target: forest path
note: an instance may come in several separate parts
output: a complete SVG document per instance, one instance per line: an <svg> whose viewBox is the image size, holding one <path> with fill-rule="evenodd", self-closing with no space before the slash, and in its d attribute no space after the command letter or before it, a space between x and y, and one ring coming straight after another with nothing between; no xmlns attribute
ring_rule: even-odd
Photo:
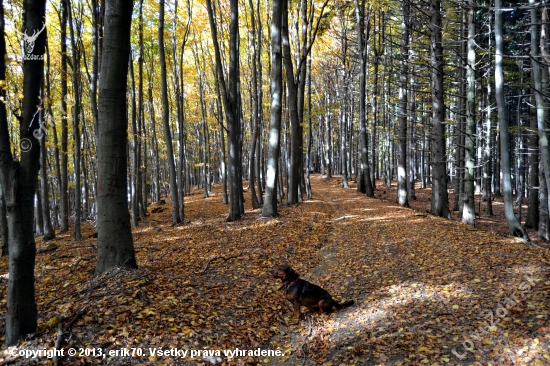
<svg viewBox="0 0 550 366"><path fill-rule="evenodd" d="M284 331L293 352L287 361L276 364L376 365L445 364L470 364L474 362L502 364L547 364L550 359L548 352L550 341L548 311L550 307L549 290L549 250L530 247L519 241L401 207L384 199L369 199L353 190L341 189L338 178L327 181L319 179L314 184L314 197L327 207L329 212L327 237L317 254L317 263L303 277L324 287L339 300L355 299L355 306L327 316L315 314L302 321L295 332ZM515 293L517 301L509 299ZM471 350L466 352L462 342Z"/></svg>
<svg viewBox="0 0 550 366"><path fill-rule="evenodd" d="M83 240L75 244L70 233L58 235L56 251L38 254L36 260L36 289L40 334L22 347L52 347L57 337L56 315L70 318L83 309L88 311L74 323L72 335L65 347L101 349L104 353L123 348L141 348L144 356L62 358L63 364L148 365L166 364L195 365L216 360L203 354L194 356L150 355L150 349L209 350L234 350L281 349L286 355L280 358L242 355L218 358L226 364L342 365L488 364L548 364L550 343L549 250L533 248L519 241L398 206L389 200L368 198L352 189L341 189L338 177L329 180L313 175L313 200L292 206L281 205L278 218L260 218L261 209L252 210L249 197L245 195L247 212L238 222L225 222L227 208L217 191L207 198L197 191L185 198L186 223L174 227L170 225L170 205L151 205L161 211L145 217L133 231L139 270L113 270L99 277L93 277L96 253L93 225L83 224ZM355 299L355 305L331 314L310 314L298 323L292 318L279 281L269 276L269 270L282 263L288 263L306 279L325 288L339 301ZM0 363L27 364L25 359L13 360L9 350L0 351ZM6 281L0 281L0 304L5 303ZM8 258L0 258L0 274L7 274ZM5 317L4 305L0 310L0 333ZM37 248L42 249L50 245L37 239ZM517 304L505 299L515 293Z"/></svg>

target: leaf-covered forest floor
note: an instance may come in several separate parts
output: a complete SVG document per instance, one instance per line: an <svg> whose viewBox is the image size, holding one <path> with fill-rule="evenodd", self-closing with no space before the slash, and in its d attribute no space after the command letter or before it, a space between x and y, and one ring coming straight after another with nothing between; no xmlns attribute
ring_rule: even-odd
<svg viewBox="0 0 550 366"><path fill-rule="evenodd" d="M161 365L209 364L217 359L202 355L194 358L150 355L150 349L209 350L281 350L286 355L280 358L259 356L221 357L223 364L346 365L441 365L446 364L541 365L550 363L549 279L549 249L536 248L500 234L506 231L505 223L498 224L498 215L490 231L477 229L426 214L430 202L413 201L420 211L401 208L394 203L395 193L379 186L375 199L369 199L352 189L341 189L338 177L327 181L321 176L312 176L314 199L295 206L280 206L280 217L260 219L260 209L251 210L249 197L245 195L247 211L241 221L226 223L227 206L222 205L219 189L206 200L199 191L186 198L186 223L171 228L169 202L161 207L164 211L148 215L133 232L139 270L114 270L94 279L96 251L92 224L83 223L83 240L74 243L71 234L58 235L56 251L36 255L36 293L39 316L39 333L14 348L0 350L0 364L32 365L31 359L10 355L24 349L53 348L58 337L58 318L65 329L73 319L72 330L64 335L63 348L88 348L97 354L122 349L140 349L144 356L61 357L58 364ZM329 315L309 314L298 323L292 318L279 281L271 278L268 271L280 263L288 263L306 279L324 287L339 301L354 299L356 305ZM5 327L7 258L0 258L0 331ZM42 357L35 363L46 364L53 361ZM37 238L37 249L49 246Z"/></svg>

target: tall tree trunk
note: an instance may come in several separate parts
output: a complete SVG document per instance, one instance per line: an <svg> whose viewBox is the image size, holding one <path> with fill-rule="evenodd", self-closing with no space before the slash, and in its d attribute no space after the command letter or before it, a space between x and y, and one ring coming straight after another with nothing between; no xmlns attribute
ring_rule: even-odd
<svg viewBox="0 0 550 366"><path fill-rule="evenodd" d="M67 67L68 61L66 41L67 37L66 32L68 17L68 0L61 0L61 28L60 32L61 52L61 140L61 160L60 205L60 232L67 232L69 229L69 207L68 184L68 123L67 104L66 102L68 93L67 89L68 69Z"/></svg>
<svg viewBox="0 0 550 366"><path fill-rule="evenodd" d="M307 64L307 69L308 77L307 84L308 90L307 94L308 104L308 131L307 146L306 181L306 191L307 199L310 200L312 199L312 195L310 174L313 164L312 152L313 138L313 134L312 119L311 115L312 111L311 89L312 79L312 67L311 62L312 56L311 52L308 57Z"/></svg>
<svg viewBox="0 0 550 366"><path fill-rule="evenodd" d="M537 120L541 158L541 163L545 172L546 186L550 187L550 148L548 140L547 130L545 124L545 104L543 98L542 79L540 67L540 56L539 41L541 41L541 44L546 42L546 31L547 26L546 21L543 23L544 32L540 34L539 40L539 32L537 10L534 6L535 0L528 0L532 7L531 11L531 60L533 72L537 116ZM545 53L546 45L545 43L543 49L546 62L550 61L550 57ZM548 207L550 207L550 194L547 198L548 202ZM544 11L544 20L546 20L546 11Z"/></svg>
<svg viewBox="0 0 550 366"><path fill-rule="evenodd" d="M226 84L222 66L221 53L218 41L216 22L211 0L206 0L206 6L208 12L214 48L218 82L220 86L222 99L226 116L228 133L228 169L229 191L229 214L226 221L234 221L239 219L244 212L241 164L241 130L239 94L239 59L238 40L239 36L238 15L238 0L230 0L231 21L229 27L230 31L229 50L229 62L228 83Z"/></svg>
<svg viewBox="0 0 550 366"><path fill-rule="evenodd" d="M291 133L290 140L289 163L287 201L288 204L294 204L298 203L299 166L300 152L301 148L300 123L298 113L298 103L297 86L294 79L294 66L292 62L292 56L290 46L288 20L288 0L283 0L282 26L281 31L282 38L283 58L285 67L287 92L287 99Z"/></svg>
<svg viewBox="0 0 550 366"><path fill-rule="evenodd" d="M250 193L252 206L255 209L260 207L255 188L255 182L257 150L256 145L258 144L260 123L260 115L259 111L261 107L261 102L258 89L261 88L261 84L258 84L258 74L261 67L260 60L257 54L258 51L257 32L255 10L252 0L248 1L249 6L251 23L250 28L252 37L250 42L252 49L251 62L252 84L251 99L252 103L251 120L251 126L252 140L249 155L249 172L248 176Z"/></svg>
<svg viewBox="0 0 550 366"><path fill-rule="evenodd" d="M476 226L475 204L474 191L476 127L475 124L475 72L476 64L475 37L476 33L475 24L475 0L470 0L468 12L468 28L467 51L467 64L466 79L467 87L466 110L465 153L465 171L464 180L465 188L462 215L462 222L472 226Z"/></svg>
<svg viewBox="0 0 550 366"><path fill-rule="evenodd" d="M430 0L430 7L431 20L430 25L430 56L431 78L432 110L432 149L431 153L433 178L432 187L431 210L432 214L447 218L451 218L448 201L447 184L446 159L445 138L445 115L443 73L444 59L443 61L442 31L441 0Z"/></svg>
<svg viewBox="0 0 550 366"><path fill-rule="evenodd" d="M281 29L282 25L283 3L288 0L273 0L272 5L273 6L271 32L271 62L272 66L271 73L271 110L269 131L269 143L267 167L266 182L266 193L262 212L262 216L267 217L272 217L277 215L277 185L279 169L280 142L282 111L282 52Z"/></svg>
<svg viewBox="0 0 550 366"><path fill-rule="evenodd" d="M496 100L500 134L500 148L503 196L505 209L505 215L510 234L529 240L528 234L514 215L511 180L509 137L509 123L504 96L504 84L502 64L503 62L503 32L502 19L501 0L495 0L495 94Z"/></svg>
<svg viewBox="0 0 550 366"><path fill-rule="evenodd" d="M170 114L167 85L167 75L166 58L164 48L164 0L159 0L159 21L158 29L159 51L160 64L163 113L163 127L167 152L167 156L170 182L170 191L172 202L172 226L176 225L181 222L179 207L179 201L176 176L176 169L173 148L173 141L169 123Z"/></svg>
<svg viewBox="0 0 550 366"><path fill-rule="evenodd" d="M539 237L547 241L550 241L550 221L549 208L547 204L547 198L549 193L546 185L546 181L544 175L545 173L543 169L539 169L541 175L539 179L540 183L539 195L540 203L540 211L539 220L538 233Z"/></svg>
<svg viewBox="0 0 550 366"><path fill-rule="evenodd" d="M70 34L72 50L72 64L73 98L73 106L72 110L73 114L73 133L75 149L74 163L75 183L75 218L74 239L77 241L81 239L81 229L80 225L81 217L81 203L82 199L80 169L81 171L81 146L80 123L80 106L81 102L80 85L80 70L79 66L80 62L79 49L76 45L76 38L74 32L75 26L72 17L72 10L71 1L67 0L69 23Z"/></svg>
<svg viewBox="0 0 550 366"><path fill-rule="evenodd" d="M408 201L407 180L407 161L406 157L407 147L407 91L408 69L409 39L410 17L410 0L404 0L402 4L402 15L403 19L401 25L401 48L400 63L399 86L399 107L398 118L399 122L398 143L398 152L397 163L398 167L397 182L397 203L404 207L409 207Z"/></svg>
<svg viewBox="0 0 550 366"><path fill-rule="evenodd" d="M47 169L47 164L46 135L44 132L40 142L40 190L42 205L42 212L40 213L42 216L44 232L43 235L43 241L51 240L55 238L55 231L52 226L50 205L49 196L48 174ZM44 128L45 119L43 119L41 128ZM44 117L43 111L42 109L41 114Z"/></svg>
<svg viewBox="0 0 550 366"><path fill-rule="evenodd" d="M491 112L491 84L487 76L486 108L486 132L484 154L483 163L484 161L484 170L483 168L485 184L485 199L487 203L487 216L493 216L492 203L492 179L493 174L492 153L494 140L493 135ZM491 49L491 42L489 39L489 49ZM490 67L487 74L490 75Z"/></svg>
<svg viewBox="0 0 550 366"><path fill-rule="evenodd" d="M97 149L98 153L98 190L97 195L98 217L97 223L98 233L98 261L95 273L100 274L116 266L133 268L137 267L132 237L127 201L127 129L128 125L127 116L126 93L128 70L128 57L130 50L130 35L133 1L106 0L105 27L103 42L103 54L101 62L101 78L99 82L98 110L99 114L98 137Z"/></svg>
<svg viewBox="0 0 550 366"><path fill-rule="evenodd" d="M367 197L375 197L370 179L370 175L368 157L368 143L366 131L366 73L367 53L366 46L369 40L370 22L370 11L365 25L365 0L361 0L360 5L358 0L354 0L355 4L355 9L357 21L359 25L358 32L358 52L360 59L360 78L359 85L360 89L359 98L359 131L358 148L360 155L360 169L357 190L362 193L366 193Z"/></svg>
<svg viewBox="0 0 550 366"><path fill-rule="evenodd" d="M40 147L35 132L39 132L40 91L42 86L44 67L43 56L45 52L46 33L41 31L45 25L45 0L38 1L25 0L23 4L23 31L27 37L34 33L37 37L33 45L25 39L23 67L23 103L22 114L19 118L20 124L21 158L19 162L14 161L11 151L5 104L0 102L0 177L8 214L9 256L9 275L7 297L7 307L5 331L5 339L8 346L15 345L24 335L35 332L37 327L37 308L34 287L34 271L36 246L33 234L33 217L34 199L37 187L40 159ZM0 0L0 53L4 55L6 51L4 36L4 14L3 5ZM0 80L5 80L5 61L3 56L0 61ZM1 94L6 94L2 88Z"/></svg>
<svg viewBox="0 0 550 366"><path fill-rule="evenodd" d="M529 186L528 209L525 222L525 228L531 228L538 229L539 223L539 158L538 149L539 145L538 134L531 132L528 139L529 163L529 178L530 176ZM530 108L530 129L534 132L537 128L537 123L536 108ZM531 105L537 105L533 101L533 96L531 99Z"/></svg>
<svg viewBox="0 0 550 366"><path fill-rule="evenodd" d="M133 61L134 63L132 51L130 49L129 58L129 67L130 87L132 90L130 91L131 99L131 120L132 142L132 172L130 180L131 188L131 210L132 214L131 221L133 227L137 227L139 218L139 199L140 193L138 189L138 182L139 158L137 120L136 90L134 74Z"/></svg>

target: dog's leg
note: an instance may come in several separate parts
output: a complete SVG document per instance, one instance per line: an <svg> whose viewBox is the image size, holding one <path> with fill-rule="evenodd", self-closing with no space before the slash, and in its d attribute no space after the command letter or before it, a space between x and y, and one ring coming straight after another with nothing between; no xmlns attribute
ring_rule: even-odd
<svg viewBox="0 0 550 366"><path fill-rule="evenodd" d="M293 315L299 322L300 318L300 303L298 302L293 302Z"/></svg>

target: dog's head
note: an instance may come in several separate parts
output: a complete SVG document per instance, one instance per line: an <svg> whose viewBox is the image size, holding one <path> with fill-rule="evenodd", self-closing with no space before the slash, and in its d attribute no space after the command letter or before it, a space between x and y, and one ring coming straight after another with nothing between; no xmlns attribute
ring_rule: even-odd
<svg viewBox="0 0 550 366"><path fill-rule="evenodd" d="M280 265L273 268L270 272L273 278L280 278L283 282L290 281L291 281L299 277L300 275L296 272L288 265L284 264L286 265Z"/></svg>

